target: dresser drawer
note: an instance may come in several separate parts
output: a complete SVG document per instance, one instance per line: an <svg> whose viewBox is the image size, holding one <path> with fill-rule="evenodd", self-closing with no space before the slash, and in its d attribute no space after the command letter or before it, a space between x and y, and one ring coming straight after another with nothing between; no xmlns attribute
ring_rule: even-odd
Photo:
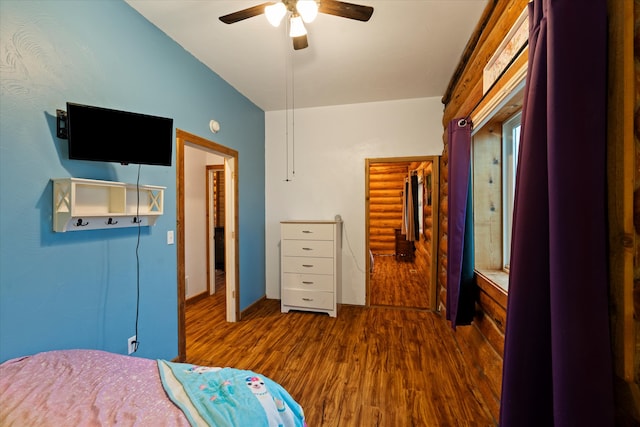
<svg viewBox="0 0 640 427"><path fill-rule="evenodd" d="M326 291L333 292L333 276L331 275L308 274L290 273L284 273L282 276L282 285L283 289L291 289L315 291Z"/></svg>
<svg viewBox="0 0 640 427"><path fill-rule="evenodd" d="M282 240L282 256L289 256L314 257L333 257L334 245L332 241L320 240Z"/></svg>
<svg viewBox="0 0 640 427"><path fill-rule="evenodd" d="M341 229L342 223L338 221L318 220L303 221L299 220L281 221L281 232L280 253L281 257L280 282L281 312L286 313L292 310L297 310L317 312L325 312L332 317L337 317L337 303L340 298L341 270Z"/></svg>
<svg viewBox="0 0 640 427"><path fill-rule="evenodd" d="M314 240L334 240L334 224L314 223L282 223L281 235L282 239Z"/></svg>
<svg viewBox="0 0 640 427"><path fill-rule="evenodd" d="M328 310L332 310L334 307L334 295L332 292L312 291L301 290L283 289L282 299L282 303L289 306L304 308L310 308Z"/></svg>
<svg viewBox="0 0 640 427"><path fill-rule="evenodd" d="M292 273L315 274L324 274L333 275L334 270L333 265L334 261L333 258L303 257L282 257L282 273Z"/></svg>

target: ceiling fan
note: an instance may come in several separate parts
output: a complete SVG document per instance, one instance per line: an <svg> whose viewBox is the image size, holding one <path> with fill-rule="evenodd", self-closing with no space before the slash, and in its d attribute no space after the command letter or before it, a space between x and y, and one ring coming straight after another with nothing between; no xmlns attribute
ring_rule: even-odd
<svg viewBox="0 0 640 427"><path fill-rule="evenodd" d="M309 23L313 21L318 13L322 13L367 22L373 14L373 7L354 4L336 0L282 0L277 2L268 2L219 17L221 21L227 24L235 23L264 13L271 24L276 28L285 16L289 13L289 35L293 41L294 50L308 48L307 31L303 23Z"/></svg>

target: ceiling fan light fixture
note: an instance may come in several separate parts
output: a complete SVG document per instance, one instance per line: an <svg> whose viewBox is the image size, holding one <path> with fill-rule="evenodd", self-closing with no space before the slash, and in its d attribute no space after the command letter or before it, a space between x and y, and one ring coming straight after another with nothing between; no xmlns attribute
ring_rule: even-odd
<svg viewBox="0 0 640 427"><path fill-rule="evenodd" d="M314 21L318 14L318 3L314 0L298 0L296 4L296 9L299 14L302 18L305 23L310 23Z"/></svg>
<svg viewBox="0 0 640 427"><path fill-rule="evenodd" d="M264 12L267 19L272 26L277 27L279 26L282 20L287 12L286 6L281 1L276 3L272 4L265 7Z"/></svg>
<svg viewBox="0 0 640 427"><path fill-rule="evenodd" d="M305 24L313 21L319 13L327 14L364 22L370 19L374 11L373 7L350 3L340 0L273 0L230 13L219 17L220 21L226 24L231 24L263 14L272 26L278 27L286 16L287 21L285 30L293 40L293 47L295 51L308 47L307 32Z"/></svg>
<svg viewBox="0 0 640 427"><path fill-rule="evenodd" d="M302 18L296 14L291 16L290 21L290 32L289 34L291 38L303 36L307 34L307 31L305 27Z"/></svg>

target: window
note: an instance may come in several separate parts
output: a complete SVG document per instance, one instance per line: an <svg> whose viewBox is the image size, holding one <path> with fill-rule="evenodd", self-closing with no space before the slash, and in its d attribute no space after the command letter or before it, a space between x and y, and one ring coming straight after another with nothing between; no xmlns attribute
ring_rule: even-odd
<svg viewBox="0 0 640 427"><path fill-rule="evenodd" d="M503 170L503 197L502 195L504 217L503 224L503 269L508 272L510 263L511 236L516 173L520 138L521 122L521 113L520 111L503 123L502 134Z"/></svg>
<svg viewBox="0 0 640 427"><path fill-rule="evenodd" d="M512 222L515 184L521 125L521 92L517 91L505 101L473 130L472 151L472 183L474 234L474 255L475 269L506 291L508 287Z"/></svg>

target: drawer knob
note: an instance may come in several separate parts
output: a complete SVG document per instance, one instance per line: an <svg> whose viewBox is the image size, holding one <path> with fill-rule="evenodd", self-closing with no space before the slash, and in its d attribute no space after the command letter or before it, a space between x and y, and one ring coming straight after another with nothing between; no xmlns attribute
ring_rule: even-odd
<svg viewBox="0 0 640 427"><path fill-rule="evenodd" d="M302 281L302 283L307 285L311 285L315 282L311 281Z"/></svg>
<svg viewBox="0 0 640 427"><path fill-rule="evenodd" d="M302 233L310 234L313 232L308 230L303 230Z"/></svg>
<svg viewBox="0 0 640 427"><path fill-rule="evenodd" d="M303 268L304 267L310 268L314 266L313 265L305 264L303 264Z"/></svg>
<svg viewBox="0 0 640 427"><path fill-rule="evenodd" d="M314 249L311 248L303 247L302 249L306 251L310 251Z"/></svg>
<svg viewBox="0 0 640 427"><path fill-rule="evenodd" d="M313 301L313 298L302 298L302 300L310 302Z"/></svg>

